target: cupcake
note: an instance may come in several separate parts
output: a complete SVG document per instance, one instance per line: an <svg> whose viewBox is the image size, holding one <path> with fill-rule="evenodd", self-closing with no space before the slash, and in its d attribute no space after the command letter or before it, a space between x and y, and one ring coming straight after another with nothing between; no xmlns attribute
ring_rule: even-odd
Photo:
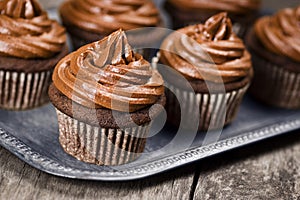
<svg viewBox="0 0 300 200"><path fill-rule="evenodd" d="M248 27L254 22L257 17L261 2L260 0L197 0L193 0L189 1L181 0L167 0L165 6L166 9L172 20L174 30L185 26L194 24L203 23L210 17L222 11L228 12L229 16L232 20L233 24L233 29L240 37L244 36L246 32Z"/></svg>
<svg viewBox="0 0 300 200"><path fill-rule="evenodd" d="M259 19L247 36L246 42L253 56L253 65L256 76L254 78L250 91L253 96L265 103L273 106L292 109L300 109L300 24L300 6L296 8L287 8L281 10L272 16L266 16Z"/></svg>
<svg viewBox="0 0 300 200"><path fill-rule="evenodd" d="M164 109L165 99L164 93L163 80L161 76L140 54L134 53L128 42L124 31L118 30L102 40L89 44L80 48L67 56L58 63L54 71L53 78L53 83L49 89L49 97L57 112L60 134L59 138L61 145L66 152L79 160L99 165L120 165L131 161L137 158L143 151L145 147L146 138L154 118Z"/></svg>
<svg viewBox="0 0 300 200"><path fill-rule="evenodd" d="M33 108L41 105L49 101L47 93L51 80L51 75L54 67L60 59L68 53L66 42L66 38L65 29L55 21L49 19L46 12L42 9L38 2L34 0L5 0L0 2L0 82L1 88L0 103L0 107L4 109L19 110Z"/></svg>
<svg viewBox="0 0 300 200"><path fill-rule="evenodd" d="M149 46L153 46L154 43L158 43L157 46L159 47L163 33L161 29L148 28L150 27L163 27L163 23L159 14L158 10L153 2L149 0L125 0L121 1L117 0L100 0L96 1L92 0L66 0L61 6L59 10L62 21L70 35L74 49L76 49L83 45L99 40L117 30L121 28L127 32L128 39L131 45L135 48L143 48ZM142 54L148 57L151 55ZM141 29L141 28L149 27L146 29ZM151 52L146 53L150 54Z"/></svg>
<svg viewBox="0 0 300 200"><path fill-rule="evenodd" d="M243 97L251 81L253 73L250 54L246 49L241 39L239 39L233 31L231 22L226 13L220 13L211 17L203 24L187 26L172 33L163 41L160 52L158 68L162 75L165 81L167 101L166 106L169 121L175 125L182 124L182 128L190 128L192 123L197 123L198 130L207 130L218 129L233 121L235 117Z"/></svg>

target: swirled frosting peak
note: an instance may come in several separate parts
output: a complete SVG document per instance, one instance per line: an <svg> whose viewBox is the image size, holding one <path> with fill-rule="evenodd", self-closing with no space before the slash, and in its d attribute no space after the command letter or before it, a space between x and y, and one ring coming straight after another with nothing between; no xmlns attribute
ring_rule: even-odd
<svg viewBox="0 0 300 200"><path fill-rule="evenodd" d="M8 16L12 18L19 18L30 19L34 17L38 16L42 14L42 10L40 6L36 1L32 0L9 0L11 1L6 1L0 2L0 10L1 10L0 14Z"/></svg>
<svg viewBox="0 0 300 200"><path fill-rule="evenodd" d="M66 96L76 102L84 106L94 108L102 107L114 110L126 112L133 112L156 103L164 91L162 76L150 66L150 63L144 60L142 56L133 52L128 42L124 31L119 30L99 41L87 45L70 54L61 61L56 67L53 76L53 82L57 89Z"/></svg>
<svg viewBox="0 0 300 200"><path fill-rule="evenodd" d="M210 41L224 40L228 40L230 38L232 31L232 24L229 18L227 18L227 13L221 13L218 15L216 15L208 19L205 23L203 27L203 36L204 36L203 40ZM194 38L197 39L197 37Z"/></svg>
<svg viewBox="0 0 300 200"><path fill-rule="evenodd" d="M149 0L80 0L68 0L60 7L60 12L63 19L64 23L74 25L82 29L96 33L104 33L109 34L121 28L125 30L129 30L137 28L148 27L156 27L160 23L160 19L158 10L153 2Z"/></svg>
<svg viewBox="0 0 300 200"><path fill-rule="evenodd" d="M44 11L36 0L4 0L0 2L0 56L9 56L28 59L35 58L49 58L60 52L65 45L66 39L65 29L56 22L49 19L46 12Z"/></svg>
<svg viewBox="0 0 300 200"><path fill-rule="evenodd" d="M300 62L300 6L294 9L288 8L280 10L279 12L272 16L267 16L260 19L256 22L255 27L255 32L257 36L263 45L270 51L278 55L285 56L295 61Z"/></svg>
<svg viewBox="0 0 300 200"><path fill-rule="evenodd" d="M246 49L241 39L239 39L233 31L231 20L227 17L227 13L223 12L209 18L205 23L186 27L178 30L178 32L174 32L164 40L161 49L161 60L178 71L190 80L197 79L206 80L216 82L231 82L248 75L252 67L251 62L250 55Z"/></svg>

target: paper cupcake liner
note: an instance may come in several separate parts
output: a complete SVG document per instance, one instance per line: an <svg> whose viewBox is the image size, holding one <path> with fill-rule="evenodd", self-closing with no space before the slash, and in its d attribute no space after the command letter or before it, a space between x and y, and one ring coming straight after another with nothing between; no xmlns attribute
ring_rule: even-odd
<svg viewBox="0 0 300 200"><path fill-rule="evenodd" d="M0 107L4 109L15 110L22 110L36 107L41 105L49 101L47 91L49 86L51 82L51 77L52 73L51 70L47 71L34 73L12 72L7 71L3 70L0 70Z"/></svg>
<svg viewBox="0 0 300 200"><path fill-rule="evenodd" d="M195 126L199 122L198 126L198 130L218 129L229 123L233 121L237 113L243 97L249 86L249 84L239 89L230 92L214 94L204 93L194 93L180 89L168 83L165 83L167 100L167 104L166 109L168 116L168 120L172 123L178 126L181 120L181 116L188 116L188 119L182 119L183 123L180 125L184 128L188 129ZM199 107L199 113L194 111ZM179 105L179 101L176 99L180 99L181 105Z"/></svg>
<svg viewBox="0 0 300 200"><path fill-rule="evenodd" d="M292 72L288 70L283 67L275 65L269 62L254 53L253 52L252 57L255 74L252 86L250 87L250 91L253 96L262 101L270 105L284 108L295 109L300 108L300 73Z"/></svg>
<svg viewBox="0 0 300 200"><path fill-rule="evenodd" d="M138 158L144 150L146 142L146 137L150 129L151 123L148 123L144 125L131 128L127 128L123 130L117 129L104 128L93 126L70 117L56 109L59 125L59 130L60 134L59 139L64 151L79 160L89 163L100 165L121 165L132 161Z"/></svg>

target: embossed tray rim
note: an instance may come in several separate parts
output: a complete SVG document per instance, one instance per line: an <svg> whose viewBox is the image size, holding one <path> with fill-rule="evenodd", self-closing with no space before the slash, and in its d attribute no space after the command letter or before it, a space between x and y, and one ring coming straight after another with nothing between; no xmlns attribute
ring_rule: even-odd
<svg viewBox="0 0 300 200"><path fill-rule="evenodd" d="M295 130L300 128L300 119L296 119L268 126L252 131L205 146L188 149L175 155L169 156L135 167L122 170L97 172L90 170L81 170L63 166L57 162L47 157L40 154L6 131L0 128L0 145L4 147L26 163L40 170L53 175L70 178L74 178L86 180L117 181L123 181L134 180L148 177L155 174L164 172L202 159L206 157L214 155L230 150L265 139Z"/></svg>

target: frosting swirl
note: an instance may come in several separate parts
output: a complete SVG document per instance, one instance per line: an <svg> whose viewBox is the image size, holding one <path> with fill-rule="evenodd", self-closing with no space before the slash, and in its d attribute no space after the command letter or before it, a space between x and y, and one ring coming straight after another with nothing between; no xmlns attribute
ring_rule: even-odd
<svg viewBox="0 0 300 200"><path fill-rule="evenodd" d="M300 6L294 9L288 8L281 10L273 16L269 16L263 17L256 22L255 27L255 32L257 36L266 49L278 55L285 56L295 61L300 62Z"/></svg>
<svg viewBox="0 0 300 200"><path fill-rule="evenodd" d="M63 19L64 23L72 24L82 29L96 33L104 33L109 34L121 28L127 30L144 27L153 27L157 26L160 22L159 12L152 1L146 0L97 0L99 1L91 0L68 0L61 6L60 11L61 15Z"/></svg>
<svg viewBox="0 0 300 200"><path fill-rule="evenodd" d="M7 56L30 59L33 58L50 58L62 50L66 41L65 29L56 22L49 19L46 12L44 12L36 0L5 0L0 2L0 56Z"/></svg>
<svg viewBox="0 0 300 200"><path fill-rule="evenodd" d="M169 0L169 2L177 7L184 9L191 10L197 10L202 9L208 11L206 10L221 11L226 11L232 13L248 13L253 12L253 11L258 9L260 5L260 0L192 0L188 1L184 0Z"/></svg>
<svg viewBox="0 0 300 200"><path fill-rule="evenodd" d="M54 71L53 80L55 87L66 96L76 102L84 106L92 108L96 106L96 108L102 107L114 110L126 112L134 112L147 106L155 103L164 92L163 81L161 75L151 67L149 63L139 54L134 54L128 42L124 31L119 30L101 40L82 47L75 52L71 53L58 63Z"/></svg>
<svg viewBox="0 0 300 200"><path fill-rule="evenodd" d="M189 80L205 80L215 82L221 82L228 83L239 79L248 75L252 67L250 55L246 49L241 39L239 39L233 31L231 20L227 17L227 13L221 13L210 18L203 24L189 26L178 30L178 32L174 32L165 39L161 47L161 61L178 71Z"/></svg>

